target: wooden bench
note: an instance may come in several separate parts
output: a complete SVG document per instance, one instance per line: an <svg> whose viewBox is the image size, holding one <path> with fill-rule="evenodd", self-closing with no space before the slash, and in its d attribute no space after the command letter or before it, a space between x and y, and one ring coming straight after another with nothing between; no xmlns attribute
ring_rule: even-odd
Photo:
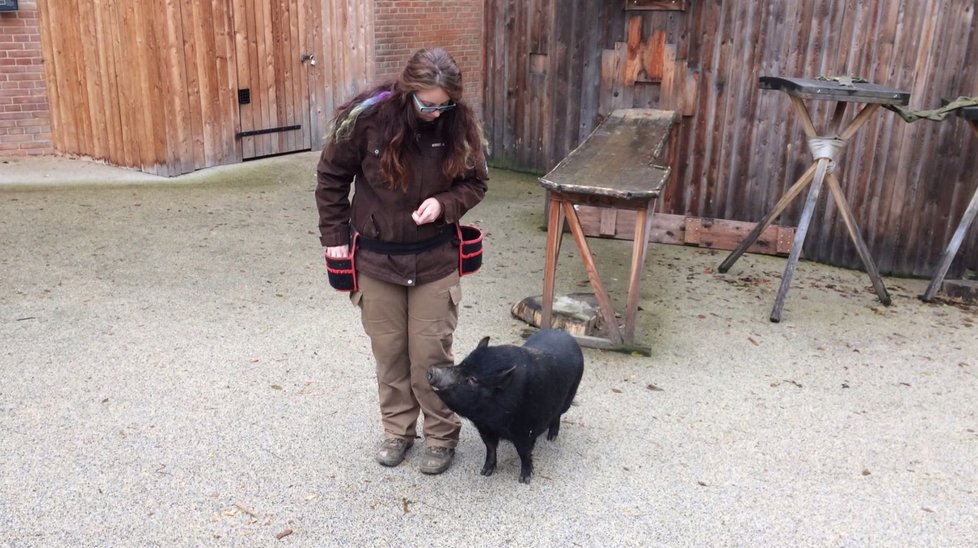
<svg viewBox="0 0 978 548"><path fill-rule="evenodd" d="M548 218L541 319L541 327L551 327L554 298L556 266L565 220L573 236L598 303L605 331L604 336L575 336L582 346L609 349L623 349L648 353L651 349L634 343L635 326L640 284L656 202L670 175L670 168L662 166L664 150L671 130L678 120L676 112L650 109L621 109L613 112L593 131L591 135L538 182L548 191ZM574 205L585 205L636 211L627 300L623 325L619 324L610 298L602 282Z"/></svg>

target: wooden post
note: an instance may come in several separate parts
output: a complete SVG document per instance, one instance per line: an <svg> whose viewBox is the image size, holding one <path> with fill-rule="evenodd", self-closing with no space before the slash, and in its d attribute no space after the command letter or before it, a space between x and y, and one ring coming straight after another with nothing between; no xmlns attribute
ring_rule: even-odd
<svg viewBox="0 0 978 548"><path fill-rule="evenodd" d="M553 307L556 267L561 238L564 219L560 200L556 192L549 192L547 236L542 300L541 323L541 329L550 328L552 324L551 320Z"/></svg>
<svg viewBox="0 0 978 548"><path fill-rule="evenodd" d="M776 323L780 322L783 307L793 274L800 256L807 233L815 208L816 203L825 177L830 159L824 158L818 161L814 179L799 222L786 268L783 274L782 281L769 319Z"/></svg>

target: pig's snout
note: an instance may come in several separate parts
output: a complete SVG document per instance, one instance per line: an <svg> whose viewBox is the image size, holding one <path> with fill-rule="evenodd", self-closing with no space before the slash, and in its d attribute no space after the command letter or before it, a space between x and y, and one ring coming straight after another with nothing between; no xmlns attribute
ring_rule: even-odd
<svg viewBox="0 0 978 548"><path fill-rule="evenodd" d="M428 382L432 388L436 392L445 388L450 384L450 374L442 367L435 366L429 369L426 375Z"/></svg>

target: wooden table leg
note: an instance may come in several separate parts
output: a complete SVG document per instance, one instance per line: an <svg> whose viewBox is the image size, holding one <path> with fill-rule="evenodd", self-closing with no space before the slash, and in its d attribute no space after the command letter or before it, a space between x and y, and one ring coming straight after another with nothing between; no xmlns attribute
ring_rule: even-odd
<svg viewBox="0 0 978 548"><path fill-rule="evenodd" d="M825 179L830 159L824 158L817 162L815 175L796 231L794 241L789 256L787 265L784 271L781 284L769 319L776 323L780 321L784 303L794 271L798 262L824 179Z"/></svg>
<svg viewBox="0 0 978 548"><path fill-rule="evenodd" d="M891 299L884 285L876 265L872 258L867 245L862 237L848 204L842 191L840 182L834 173L829 173L828 178L829 188L849 233L850 238L856 246L857 250L882 304L888 307L891 303Z"/></svg>
<svg viewBox="0 0 978 548"><path fill-rule="evenodd" d="M978 189L976 189L963 217L958 226L942 257L938 267L930 283L922 297L923 300L928 301L932 300L941 287L945 277L951 265L968 230L978 214Z"/></svg>
<svg viewBox="0 0 978 548"><path fill-rule="evenodd" d="M655 204L654 198L648 204L646 209L637 211L634 229L634 234L628 292L626 308L623 339L627 342L633 341L634 337L636 316L640 297L640 287L641 277L644 267Z"/></svg>
<svg viewBox="0 0 978 548"><path fill-rule="evenodd" d="M812 180L815 173L817 164L813 163L779 200L773 209L758 222L752 230L728 256L720 265L718 269L720 273L726 273L740 257L757 239L761 234Z"/></svg>
<svg viewBox="0 0 978 548"><path fill-rule="evenodd" d="M603 318L605 322L608 338L614 343L619 344L623 342L622 334L617 322L611 300L603 285L597 272L596 266L580 222L572 203L568 201L562 201L567 222L583 261Z"/></svg>
<svg viewBox="0 0 978 548"><path fill-rule="evenodd" d="M549 192L546 254L545 259L541 317L541 329L546 329L552 326L552 315L554 296L556 267L562 235L564 218L562 204L563 200L554 192Z"/></svg>

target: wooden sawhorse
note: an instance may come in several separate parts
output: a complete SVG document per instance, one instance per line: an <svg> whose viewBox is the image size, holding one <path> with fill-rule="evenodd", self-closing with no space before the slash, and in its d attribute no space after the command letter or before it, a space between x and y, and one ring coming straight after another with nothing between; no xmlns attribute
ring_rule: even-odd
<svg viewBox="0 0 978 548"><path fill-rule="evenodd" d="M678 119L675 112L649 109L623 109L614 111L590 136L539 181L548 192L548 220L541 317L541 328L550 328L554 298L556 266L565 219L569 227L583 261L605 325L605 337L576 337L582 346L609 349L619 348L641 350L637 345L633 345L640 284L656 201L670 174L670 168L658 166L671 129ZM629 286L623 326L619 326L611 300L601 280L574 204L635 210L636 215L629 279Z"/></svg>
<svg viewBox="0 0 978 548"><path fill-rule="evenodd" d="M827 180L830 191L844 222L881 302L888 306L891 300L845 198L839 179L833 172L835 162L840 159L849 141L882 104L906 105L909 101L910 93L867 83L854 83L845 85L830 81L775 77L760 77L760 89L778 90L787 93L807 137L814 162L785 193L770 212L763 218L718 268L721 273L727 272L745 251L806 186L812 185L796 230L795 237L770 318L772 322L780 322L785 299L812 219L823 182ZM803 99L837 101L827 134L819 136ZM847 103L865 103L864 107L845 128L841 127Z"/></svg>
<svg viewBox="0 0 978 548"><path fill-rule="evenodd" d="M968 230L978 214L978 188L976 188L969 204L941 259L938 267L930 283L921 298L925 301L931 301L941 288L948 271ZM959 116L965 119L978 137L978 106L961 108L958 112Z"/></svg>

